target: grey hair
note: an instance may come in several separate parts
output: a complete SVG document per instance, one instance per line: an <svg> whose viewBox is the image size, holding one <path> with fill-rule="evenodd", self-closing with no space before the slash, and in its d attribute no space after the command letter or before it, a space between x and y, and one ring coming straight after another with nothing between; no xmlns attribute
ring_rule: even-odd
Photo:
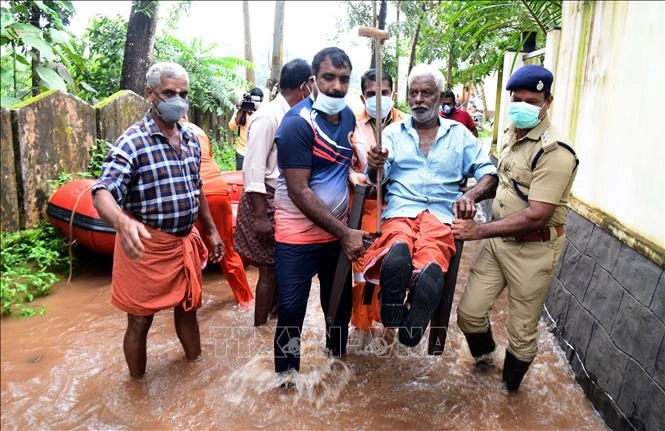
<svg viewBox="0 0 665 431"><path fill-rule="evenodd" d="M430 77L434 79L437 88L439 92L444 92L445 81L444 77L440 70L433 66L428 64L419 64L414 66L409 74L408 79L408 84L410 88L417 77Z"/></svg>
<svg viewBox="0 0 665 431"><path fill-rule="evenodd" d="M163 76L169 78L183 78L189 83L188 73L183 67L176 63L170 62L159 62L152 65L146 74L147 85L155 90L161 83L161 77Z"/></svg>

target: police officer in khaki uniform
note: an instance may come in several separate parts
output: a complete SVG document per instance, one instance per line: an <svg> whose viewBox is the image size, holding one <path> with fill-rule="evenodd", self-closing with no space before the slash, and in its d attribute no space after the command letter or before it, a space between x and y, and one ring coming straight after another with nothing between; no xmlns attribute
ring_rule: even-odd
<svg viewBox="0 0 665 431"><path fill-rule="evenodd" d="M553 101L550 91L553 80L551 72L541 66L527 65L516 71L509 80L506 89L512 94L508 114L513 124L509 129L498 163L499 182L492 208L493 222L478 225L472 220L454 220L452 228L455 239L470 240L484 239L479 253L470 270L467 287L458 306L458 325L465 335L477 366L483 367L494 364L491 355L495 348L488 315L500 293L507 287L509 305L507 322L508 342L502 376L508 390L516 391L537 352L537 327L543 304L552 281L564 241L568 198L577 170L578 161L573 150L552 127L547 112Z"/></svg>

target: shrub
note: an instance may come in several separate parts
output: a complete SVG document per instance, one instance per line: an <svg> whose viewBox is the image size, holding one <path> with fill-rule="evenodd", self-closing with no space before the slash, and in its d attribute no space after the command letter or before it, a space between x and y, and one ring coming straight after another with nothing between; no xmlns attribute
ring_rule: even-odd
<svg viewBox="0 0 665 431"><path fill-rule="evenodd" d="M32 307L28 307L23 304L31 301L35 298L47 295L58 278L57 273L62 273L68 263L66 248L61 236L54 227L43 221L34 228L11 233L3 232L0 236L0 249L2 276L0 280L0 299L3 316L19 311L21 315L28 316L45 312L44 308L37 310Z"/></svg>
<svg viewBox="0 0 665 431"><path fill-rule="evenodd" d="M231 143L225 142L220 142L214 141L211 143L213 155L213 158L219 167L223 171L234 171L236 166L235 157L235 149Z"/></svg>

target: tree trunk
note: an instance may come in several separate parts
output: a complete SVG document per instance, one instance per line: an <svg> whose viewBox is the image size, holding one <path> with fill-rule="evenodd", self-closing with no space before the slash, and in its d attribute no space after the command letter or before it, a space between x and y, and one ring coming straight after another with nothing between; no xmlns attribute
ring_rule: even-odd
<svg viewBox="0 0 665 431"><path fill-rule="evenodd" d="M273 87L277 84L281 70L283 61L283 32L284 24L285 2L282 0L276 0L275 5L274 25L271 70L270 77L266 85L270 94L272 94Z"/></svg>
<svg viewBox="0 0 665 431"><path fill-rule="evenodd" d="M399 47L400 49L399 42L400 42L399 38L400 30L399 32L400 16L400 8L398 3L396 8L397 14L396 21L397 25L397 29L395 37L395 61L396 63L395 68L394 87L394 91L396 95L399 93Z"/></svg>
<svg viewBox="0 0 665 431"><path fill-rule="evenodd" d="M376 1L373 2L374 18L373 23L374 21L375 28L378 24L378 29L385 29L386 20L387 12L387 0L381 0L378 17L378 22L377 24L376 8ZM370 65L371 68L376 68L375 60L375 42L372 38L372 51Z"/></svg>
<svg viewBox="0 0 665 431"><path fill-rule="evenodd" d="M377 24L377 0L371 0L372 2L372 27L376 28Z"/></svg>
<svg viewBox="0 0 665 431"><path fill-rule="evenodd" d="M32 96L37 96L40 92L41 81L36 69L40 64L40 52L36 48L32 48L31 51L31 90ZM40 24L41 12L39 8L32 5L30 13L30 24L38 28L41 28Z"/></svg>
<svg viewBox="0 0 665 431"><path fill-rule="evenodd" d="M243 0L243 13L244 33L244 37L245 59L248 61L253 63L253 59L251 39L250 20L249 9L249 5L248 0ZM247 67L246 70L246 79L251 86L255 86L255 76L254 69Z"/></svg>
<svg viewBox="0 0 665 431"><path fill-rule="evenodd" d="M31 64L31 88L32 86L31 92L33 97L39 95L40 91L41 81L36 69L40 64L40 52L36 48L32 48L31 51L32 55Z"/></svg>
<svg viewBox="0 0 665 431"><path fill-rule="evenodd" d="M478 85L479 94L481 101L483 105L483 113L484 121L489 121L489 115L486 97L484 89L484 83L483 85L482 83Z"/></svg>
<svg viewBox="0 0 665 431"><path fill-rule="evenodd" d="M501 113L500 111L501 103L501 97L503 93L503 88L502 84L503 80L503 62L498 69L497 78L496 96L494 117L493 118L494 123L492 141L491 147L496 153L499 131L499 121Z"/></svg>
<svg viewBox="0 0 665 431"><path fill-rule="evenodd" d="M417 23L415 31L412 39L409 62L408 73L410 73L415 64L416 54L416 50L419 37L419 34L421 26L420 22L418 23Z"/></svg>
<svg viewBox="0 0 665 431"><path fill-rule="evenodd" d="M453 53L451 48L449 52L447 64L447 74L446 78L447 82L447 88L452 90L453 86L452 78L453 68Z"/></svg>
<svg viewBox="0 0 665 431"><path fill-rule="evenodd" d="M132 4L130 16L127 27L127 32L120 85L120 89L128 89L139 95L144 95L146 86L146 74L152 62L153 51L158 15L159 2L147 0L134 0Z"/></svg>

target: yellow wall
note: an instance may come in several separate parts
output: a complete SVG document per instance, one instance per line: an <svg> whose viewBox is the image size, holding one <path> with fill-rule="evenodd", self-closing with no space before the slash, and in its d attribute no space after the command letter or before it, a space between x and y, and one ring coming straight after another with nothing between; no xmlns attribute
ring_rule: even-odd
<svg viewBox="0 0 665 431"><path fill-rule="evenodd" d="M557 57L553 92L555 99L551 114L553 122L569 136L581 162L573 190L574 197L589 208L598 209L658 248L665 249L665 163L664 58L664 2L643 2L563 2L563 16L560 42Z"/></svg>

